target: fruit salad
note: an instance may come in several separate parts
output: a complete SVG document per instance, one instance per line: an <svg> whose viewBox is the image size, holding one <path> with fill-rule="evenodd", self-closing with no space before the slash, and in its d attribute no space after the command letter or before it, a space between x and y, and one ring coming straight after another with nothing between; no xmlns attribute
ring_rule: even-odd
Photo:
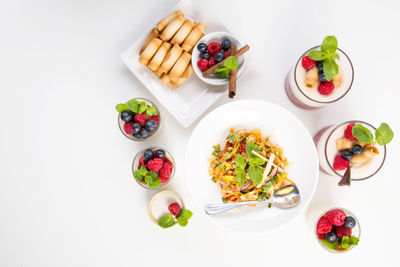
<svg viewBox="0 0 400 267"><path fill-rule="evenodd" d="M203 43L198 43L197 48L200 53L200 59L198 59L197 64L197 65L201 71L205 71L209 68L220 62L226 58L230 56L231 42L229 39L225 38L220 42L210 42L209 44Z"/></svg>
<svg viewBox="0 0 400 267"><path fill-rule="evenodd" d="M158 130L160 125L160 117L159 112L156 106L148 100L144 99L132 99L127 102L117 105L116 108L119 113L118 120L120 128L123 134L130 139L135 140L144 140L150 137L155 134Z"/></svg>
<svg viewBox="0 0 400 267"><path fill-rule="evenodd" d="M174 162L170 154L163 149L159 148L150 148L138 153L135 158L133 164L133 171L135 180L141 185L149 189L157 189L166 185L170 181L173 176L174 172Z"/></svg>
<svg viewBox="0 0 400 267"><path fill-rule="evenodd" d="M355 216L348 211L344 209L335 208L323 213L321 217L318 220L316 227L316 234L319 241L321 245L331 251L339 252L343 252L348 250L358 245L360 236L360 228L357 220Z"/></svg>

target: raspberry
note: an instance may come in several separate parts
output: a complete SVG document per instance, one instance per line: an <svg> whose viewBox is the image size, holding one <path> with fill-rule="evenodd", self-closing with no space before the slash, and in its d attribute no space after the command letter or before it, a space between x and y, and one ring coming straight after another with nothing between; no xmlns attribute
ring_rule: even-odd
<svg viewBox="0 0 400 267"><path fill-rule="evenodd" d="M238 149L240 153L246 152L246 148L244 143L240 143L239 149Z"/></svg>
<svg viewBox="0 0 400 267"><path fill-rule="evenodd" d="M134 119L134 121L139 123L142 126L146 125L145 124L147 119L146 114L144 111L142 114L135 114Z"/></svg>
<svg viewBox="0 0 400 267"><path fill-rule="evenodd" d="M213 55L218 52L221 51L221 45L219 43L215 42L212 42L208 44L208 53L211 55Z"/></svg>
<svg viewBox="0 0 400 267"><path fill-rule="evenodd" d="M147 168L147 166L145 162L144 157L141 157L139 160L139 169L142 165L143 166Z"/></svg>
<svg viewBox="0 0 400 267"><path fill-rule="evenodd" d="M197 63L197 65L201 71L204 71L208 69L208 61L205 59L200 59Z"/></svg>
<svg viewBox="0 0 400 267"><path fill-rule="evenodd" d="M353 235L352 234L352 229L347 228L343 225L341 226L336 227L336 233L338 237L349 236Z"/></svg>
<svg viewBox="0 0 400 267"><path fill-rule="evenodd" d="M309 70L315 66L316 62L317 61L312 60L309 56L304 56L302 59L302 66L307 70Z"/></svg>
<svg viewBox="0 0 400 267"><path fill-rule="evenodd" d="M171 215L178 216L180 214L181 210L181 206L176 202L173 203L168 206L168 209L171 214Z"/></svg>
<svg viewBox="0 0 400 267"><path fill-rule="evenodd" d="M157 172L162 168L163 164L163 160L159 158L155 158L153 159L148 161L147 166L148 169L153 172Z"/></svg>
<svg viewBox="0 0 400 267"><path fill-rule="evenodd" d="M211 67L216 64L214 57L210 57L210 58L208 62L208 67Z"/></svg>
<svg viewBox="0 0 400 267"><path fill-rule="evenodd" d="M332 224L328 221L326 217L321 217L317 224L317 232L318 234L322 234L330 232L332 229Z"/></svg>
<svg viewBox="0 0 400 267"><path fill-rule="evenodd" d="M131 135L133 134L133 130L132 128L133 122L126 122L124 125L124 130L126 134Z"/></svg>
<svg viewBox="0 0 400 267"><path fill-rule="evenodd" d="M352 131L352 129L355 125L355 123L352 123L348 124L344 132L344 134L345 138L346 138L351 141L357 141L357 139L353 136Z"/></svg>
<svg viewBox="0 0 400 267"><path fill-rule="evenodd" d="M336 226L340 226L344 224L344 221L346 217L346 215L343 210L338 209L335 209L328 211L325 216L326 216L326 219L331 223Z"/></svg>
<svg viewBox="0 0 400 267"><path fill-rule="evenodd" d="M148 118L154 120L157 124L158 126L159 122L159 115L155 115L151 116Z"/></svg>
<svg viewBox="0 0 400 267"><path fill-rule="evenodd" d="M329 81L324 81L326 82L321 82L318 87L318 92L323 95L330 95L333 91L335 87L334 86L333 82Z"/></svg>
<svg viewBox="0 0 400 267"><path fill-rule="evenodd" d="M173 168L173 164L171 162L167 161L162 165L162 166L159 173L159 176L161 183L165 184L164 183L168 182L171 176Z"/></svg>
<svg viewBox="0 0 400 267"><path fill-rule="evenodd" d="M230 51L226 51L222 52L224 53L224 58L226 58L230 56Z"/></svg>
<svg viewBox="0 0 400 267"><path fill-rule="evenodd" d="M339 170L344 170L348 168L350 161L345 159L339 154L334 158L333 166L334 170L341 171Z"/></svg>
<svg viewBox="0 0 400 267"><path fill-rule="evenodd" d="M326 238L326 234L322 234L318 233L317 236L318 234L318 239L320 240L324 240Z"/></svg>

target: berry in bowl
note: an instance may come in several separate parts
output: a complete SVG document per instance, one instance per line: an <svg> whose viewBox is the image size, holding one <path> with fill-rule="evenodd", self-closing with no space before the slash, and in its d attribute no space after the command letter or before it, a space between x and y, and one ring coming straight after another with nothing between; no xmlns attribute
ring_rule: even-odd
<svg viewBox="0 0 400 267"><path fill-rule="evenodd" d="M212 85L219 85L228 84L231 72L235 73L235 79L241 75L244 69L245 63L245 58L239 56L248 51L249 47L247 46L242 47L239 41L231 34L223 32L213 32L202 37L196 45L192 52L192 63L195 74L203 81Z"/></svg>
<svg viewBox="0 0 400 267"><path fill-rule="evenodd" d="M116 105L116 109L119 113L118 117L118 121L119 127L122 133L128 138L135 141L143 141L155 135L159 131L161 119L158 108L150 101L146 99L142 98L135 98L137 99L132 99L125 103L120 104Z"/></svg>
<svg viewBox="0 0 400 267"><path fill-rule="evenodd" d="M165 149L158 147L151 147L153 148L148 148L139 152L135 157L132 164L132 169L135 180L142 186L147 189L158 189L163 187L173 178L175 170L175 165L174 160L170 154Z"/></svg>
<svg viewBox="0 0 400 267"><path fill-rule="evenodd" d="M285 85L285 91L290 101L297 106L303 109L317 109L339 100L345 96L352 86L354 74L353 66L349 58L341 49L337 48L338 44L337 40L335 36L326 36L321 45L312 48L306 51L299 59L296 64L289 72L286 78Z"/></svg>
<svg viewBox="0 0 400 267"><path fill-rule="evenodd" d="M331 252L345 252L350 250L357 246L359 242L361 231L360 225L355 215L349 211L343 208L334 208L324 212L317 220L315 233L318 241L321 246L327 250Z"/></svg>

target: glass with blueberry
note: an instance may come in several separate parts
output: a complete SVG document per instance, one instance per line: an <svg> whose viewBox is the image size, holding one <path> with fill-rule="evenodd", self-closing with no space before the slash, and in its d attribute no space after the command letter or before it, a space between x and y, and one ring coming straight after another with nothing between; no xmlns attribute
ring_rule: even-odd
<svg viewBox="0 0 400 267"><path fill-rule="evenodd" d="M142 141L146 140L157 133L160 129L161 119L158 108L150 101L146 99L142 98L135 98L137 99L132 99L125 103L119 104L115 107L119 113L118 117L118 121L119 127L122 133L128 138L132 140L138 141Z"/></svg>

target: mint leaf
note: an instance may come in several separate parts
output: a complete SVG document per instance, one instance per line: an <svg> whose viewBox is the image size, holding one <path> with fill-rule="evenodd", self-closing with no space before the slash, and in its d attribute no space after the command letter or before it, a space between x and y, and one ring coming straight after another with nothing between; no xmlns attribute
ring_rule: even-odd
<svg viewBox="0 0 400 267"><path fill-rule="evenodd" d="M229 69L227 68L223 65L219 66L214 72L219 78L228 78L229 74Z"/></svg>
<svg viewBox="0 0 400 267"><path fill-rule="evenodd" d="M188 220L192 217L192 212L190 210L186 209L182 209L182 210L179 216L176 217L177 219L178 224L183 227L187 225L188 224Z"/></svg>
<svg viewBox="0 0 400 267"><path fill-rule="evenodd" d="M341 244L342 248L346 249L350 248L350 238L348 236L344 236L343 238L342 236L342 240Z"/></svg>
<svg viewBox="0 0 400 267"><path fill-rule="evenodd" d="M340 59L340 55L337 53L336 52L333 56L333 58L335 58L339 60Z"/></svg>
<svg viewBox="0 0 400 267"><path fill-rule="evenodd" d="M269 190L272 185L271 181L268 182L262 186L262 192L267 192Z"/></svg>
<svg viewBox="0 0 400 267"><path fill-rule="evenodd" d="M323 60L323 72L327 81L329 81L333 79L339 72L339 68L334 59L330 58Z"/></svg>
<svg viewBox="0 0 400 267"><path fill-rule="evenodd" d="M262 168L261 167L252 165L253 166L250 166L248 171L250 178L254 184L258 185L259 184L262 182L263 178Z"/></svg>
<svg viewBox="0 0 400 267"><path fill-rule="evenodd" d="M161 183L157 173L150 171L148 171L147 175L145 177L145 182L152 188L156 188L160 187ZM147 177L147 181L146 179ZM150 179L151 177L151 181Z"/></svg>
<svg viewBox="0 0 400 267"><path fill-rule="evenodd" d="M237 60L235 56L231 56L227 57L223 65L227 67L230 70L228 71L233 70L237 70L238 66L238 64Z"/></svg>
<svg viewBox="0 0 400 267"><path fill-rule="evenodd" d="M137 100L136 99L132 99L130 100L126 103L129 109L130 110L135 113L138 113L139 104Z"/></svg>
<svg viewBox="0 0 400 267"><path fill-rule="evenodd" d="M326 240L321 240L321 243L329 248L329 249L334 250L338 249L338 241L332 243L325 239Z"/></svg>
<svg viewBox="0 0 400 267"><path fill-rule="evenodd" d="M375 139L379 145L385 145L391 142L394 136L394 134L392 130L388 124L386 123L381 123L379 127L379 128L376 129L375 135Z"/></svg>
<svg viewBox="0 0 400 267"><path fill-rule="evenodd" d="M153 182L153 177L150 175L146 175L144 178L145 183L150 186L150 184L154 183Z"/></svg>
<svg viewBox="0 0 400 267"><path fill-rule="evenodd" d="M355 246L358 245L359 241L359 238L355 236L351 236L350 239L350 244Z"/></svg>
<svg viewBox="0 0 400 267"><path fill-rule="evenodd" d="M245 183L245 173L244 169L236 167L235 173L236 171L236 177L235 179L237 183L241 186L243 186Z"/></svg>
<svg viewBox="0 0 400 267"><path fill-rule="evenodd" d="M338 42L335 36L326 36L323 41L321 47L321 51L327 54L332 54L336 52L338 44Z"/></svg>
<svg viewBox="0 0 400 267"><path fill-rule="evenodd" d="M140 169L135 170L134 175L134 177L138 180L143 180L143 179L147 174L148 173L147 169L143 166L142 165Z"/></svg>
<svg viewBox="0 0 400 267"><path fill-rule="evenodd" d="M120 113L124 111L129 110L129 108L127 104L125 103L121 104L117 104L116 106L116 110Z"/></svg>
<svg viewBox="0 0 400 267"><path fill-rule="evenodd" d="M237 139L235 135L232 134L227 137L229 143L232 144L235 142L236 142Z"/></svg>
<svg viewBox="0 0 400 267"><path fill-rule="evenodd" d="M210 179L215 183L216 183L216 179L217 178L213 177Z"/></svg>
<svg viewBox="0 0 400 267"><path fill-rule="evenodd" d="M174 225L175 223L174 217L170 214L169 214L162 216L158 221L159 226L161 226L163 228L168 228Z"/></svg>
<svg viewBox="0 0 400 267"><path fill-rule="evenodd" d="M135 113L142 114L145 110L146 112L147 106L144 102L140 102L139 104L138 111Z"/></svg>
<svg viewBox="0 0 400 267"><path fill-rule="evenodd" d="M247 164L245 159L242 155L238 154L240 155L237 155L235 159L236 167L237 168L243 169L245 168Z"/></svg>
<svg viewBox="0 0 400 267"><path fill-rule="evenodd" d="M312 59L318 61L322 60L326 58L326 54L324 52L317 50L313 50L309 52L308 56Z"/></svg>
<svg viewBox="0 0 400 267"><path fill-rule="evenodd" d="M147 108L146 113L147 117L158 115L158 114L157 110L155 106L151 106Z"/></svg>
<svg viewBox="0 0 400 267"><path fill-rule="evenodd" d="M222 197L222 201L224 204L228 203L228 200L226 198Z"/></svg>
<svg viewBox="0 0 400 267"><path fill-rule="evenodd" d="M248 159L250 165L262 165L266 162L264 160L256 156L252 153L253 150L259 153L260 151L261 153L261 148L255 144L256 143L250 141L246 143L246 151Z"/></svg>
<svg viewBox="0 0 400 267"><path fill-rule="evenodd" d="M352 134L358 141L366 143L371 143L373 140L373 136L370 130L360 124L356 124L352 129Z"/></svg>

